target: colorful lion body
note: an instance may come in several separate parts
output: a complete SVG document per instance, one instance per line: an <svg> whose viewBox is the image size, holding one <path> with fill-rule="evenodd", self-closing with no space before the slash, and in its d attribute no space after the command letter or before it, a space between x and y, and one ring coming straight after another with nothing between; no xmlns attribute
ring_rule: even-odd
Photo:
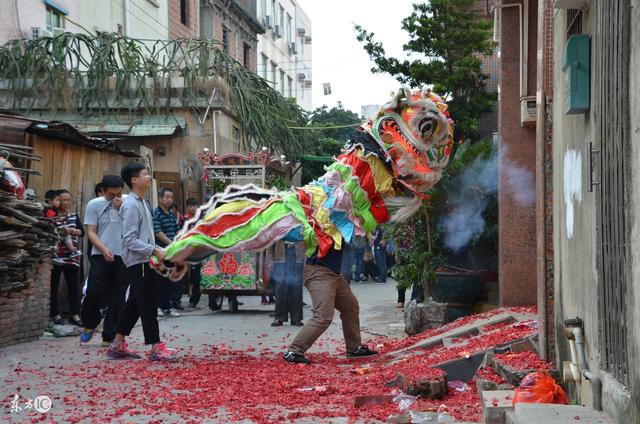
<svg viewBox="0 0 640 424"><path fill-rule="evenodd" d="M405 220L417 210L433 185L441 178L442 169L448 162L452 141L453 125L442 99L428 91L402 89L383 107L375 118L361 127L321 178L305 186L287 191L268 190L254 185L232 186L212 197L186 225L166 251L166 260L176 263L200 261L217 252L262 251L279 240L294 242L303 241L308 255L316 253L322 258L332 248L340 251L344 242L349 243L354 235L370 234L383 222Z"/></svg>

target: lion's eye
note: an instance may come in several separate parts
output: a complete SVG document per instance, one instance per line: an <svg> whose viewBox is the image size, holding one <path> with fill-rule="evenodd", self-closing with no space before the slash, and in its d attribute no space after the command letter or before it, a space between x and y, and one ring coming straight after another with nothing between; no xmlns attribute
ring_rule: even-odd
<svg viewBox="0 0 640 424"><path fill-rule="evenodd" d="M434 131L435 125L435 121L431 118L425 118L420 121L419 126L419 130L423 137L432 135Z"/></svg>

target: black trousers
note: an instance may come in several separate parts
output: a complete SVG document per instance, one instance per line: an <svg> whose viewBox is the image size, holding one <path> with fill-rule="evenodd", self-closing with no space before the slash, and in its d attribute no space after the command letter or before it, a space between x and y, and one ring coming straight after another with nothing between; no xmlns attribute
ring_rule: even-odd
<svg viewBox="0 0 640 424"><path fill-rule="evenodd" d="M402 288L398 287L397 290L398 295L398 299L397 302L400 303L405 303L406 295L406 288Z"/></svg>
<svg viewBox="0 0 640 424"><path fill-rule="evenodd" d="M191 293L189 301L190 305L196 306L200 300L201 296L200 284L202 264L199 264L190 266L189 281L191 285Z"/></svg>
<svg viewBox="0 0 640 424"><path fill-rule="evenodd" d="M80 296L78 284L79 271L79 267L72 265L53 265L51 277L50 306L50 317L53 317L59 314L58 294L62 273L64 275L68 290L68 299L71 315L76 315L80 313Z"/></svg>
<svg viewBox="0 0 640 424"><path fill-rule="evenodd" d="M158 274L150 268L148 263L134 265L126 269L130 285L129 296L120 314L116 327L116 333L128 336L140 317L142 324L145 344L154 344L160 342L159 331L159 327L157 319L157 308L154 293L154 274Z"/></svg>
<svg viewBox="0 0 640 424"><path fill-rule="evenodd" d="M172 298L173 282L167 278L153 271L154 276L153 277L154 290L156 303L158 308L162 310L169 310L172 306Z"/></svg>
<svg viewBox="0 0 640 424"><path fill-rule="evenodd" d="M182 279L176 282L170 281L171 287L170 289L171 293L171 301L170 303L172 308L174 308L181 305L182 296L185 292L186 283L187 283L189 276L185 275Z"/></svg>
<svg viewBox="0 0 640 424"><path fill-rule="evenodd" d="M103 341L113 341L115 335L118 316L125 303L126 290L129 282L126 268L120 256L115 256L115 262L107 262L102 255L93 255L89 258L91 264L85 297L82 306L82 321L85 327L93 329L98 326L102 318L101 307L106 304L107 310L102 335Z"/></svg>

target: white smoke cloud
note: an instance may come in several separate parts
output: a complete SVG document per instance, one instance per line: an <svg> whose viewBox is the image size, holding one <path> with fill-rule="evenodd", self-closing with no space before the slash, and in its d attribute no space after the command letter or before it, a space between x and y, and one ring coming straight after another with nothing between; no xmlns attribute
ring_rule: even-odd
<svg viewBox="0 0 640 424"><path fill-rule="evenodd" d="M478 158L457 178L453 186L458 188L450 196L448 201L452 208L451 212L441 220L440 224L444 232L444 242L447 247L455 252L467 247L471 240L485 231L486 223L483 215L486 210L490 195L495 194L498 190L499 173L503 176L501 189L505 195L510 196L519 206L528 206L534 204L535 198L535 179L531 172L508 158L506 147L497 148L497 140L494 140L492 152L488 158Z"/></svg>

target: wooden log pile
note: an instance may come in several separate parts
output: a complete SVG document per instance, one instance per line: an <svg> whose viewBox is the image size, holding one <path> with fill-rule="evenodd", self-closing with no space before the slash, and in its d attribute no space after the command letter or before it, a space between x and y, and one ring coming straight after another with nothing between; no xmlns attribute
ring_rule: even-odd
<svg viewBox="0 0 640 424"><path fill-rule="evenodd" d="M15 290L21 290L26 287L26 283L34 269L36 263L42 258L53 253L58 242L58 235L52 222L43 216L43 207L40 203L28 200L19 200L13 194L0 190L0 293Z"/></svg>

